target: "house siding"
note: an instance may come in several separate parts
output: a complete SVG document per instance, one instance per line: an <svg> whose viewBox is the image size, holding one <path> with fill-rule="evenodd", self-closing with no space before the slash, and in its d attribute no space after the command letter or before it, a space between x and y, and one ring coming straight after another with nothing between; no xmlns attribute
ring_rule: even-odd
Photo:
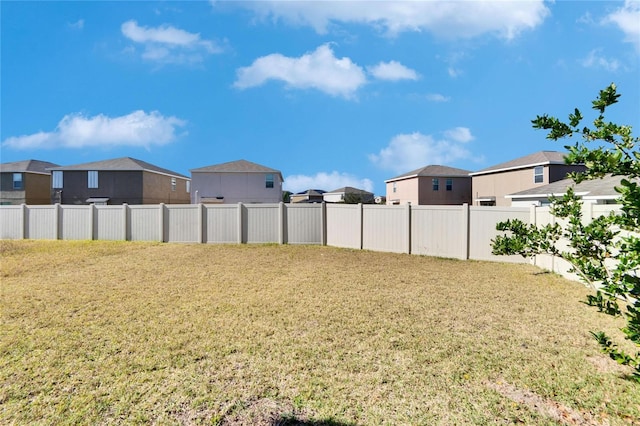
<svg viewBox="0 0 640 426"><path fill-rule="evenodd" d="M240 202L247 203L279 203L282 199L282 182L278 173L273 172L274 182L273 188L266 188L265 182L267 173L257 172L192 172L191 203L205 202L208 200L221 198L222 203L227 204L235 204Z"/></svg>
<svg viewBox="0 0 640 426"><path fill-rule="evenodd" d="M142 188L142 197L141 204L156 204L160 203L173 204L190 204L190 194L186 191L186 187L188 179L144 171L142 173L143 177ZM173 177L176 181L176 187L174 192L172 189L171 181Z"/></svg>
<svg viewBox="0 0 640 426"><path fill-rule="evenodd" d="M472 176L472 183L473 205L480 205L476 199L480 197L493 196L495 197L496 206L511 206L511 200L504 197L507 195L528 189L548 184L565 178L567 174L572 171L579 171L584 170L584 166L553 164L543 166L543 181L539 183L534 183L534 166L516 170L504 171L474 176Z"/></svg>
<svg viewBox="0 0 640 426"><path fill-rule="evenodd" d="M102 197L109 198L108 204L142 204L142 171L98 171L98 188L88 188L88 171L63 170L63 186L61 196L58 196L59 189L52 188L51 197L53 203L59 202L62 204L73 204L80 205L87 204L86 199L94 197Z"/></svg>
<svg viewBox="0 0 640 426"><path fill-rule="evenodd" d="M471 179L467 177L425 176L418 176L386 183L387 199L387 204L405 204L409 203L413 205L460 205L466 203L471 203ZM439 180L439 190L434 192L432 182L435 177ZM446 191L446 183L447 179L452 179L452 191ZM394 194L393 189L394 182L396 185L396 191Z"/></svg>
<svg viewBox="0 0 640 426"><path fill-rule="evenodd" d="M50 175L37 173L22 172L22 178L23 188L18 190L13 190L13 172L0 173L0 200L3 204L12 205L26 204L35 205L46 205L50 204L49 188L51 184L50 179Z"/></svg>

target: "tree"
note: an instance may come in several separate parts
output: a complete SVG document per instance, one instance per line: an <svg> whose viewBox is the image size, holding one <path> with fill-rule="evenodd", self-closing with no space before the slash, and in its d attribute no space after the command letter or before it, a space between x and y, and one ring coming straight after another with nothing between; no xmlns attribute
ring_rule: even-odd
<svg viewBox="0 0 640 426"><path fill-rule="evenodd" d="M581 138L573 145L564 147L569 151L566 159L568 164L585 164L586 172L573 174L571 178L577 183L584 180L601 178L606 175L622 176L621 185L615 189L620 194L619 202L622 206L621 213L598 217L586 225L582 221L582 203L570 188L563 197L552 199L551 212L564 223L542 226L524 223L518 220L508 220L497 225L497 230L509 232L492 240L494 254L505 255L520 254L526 258L540 254L550 254L567 260L576 274L594 290L595 294L587 296L586 304L597 308L602 313L623 317L627 325L621 329L627 339L634 343L638 351L634 354L624 351L603 332L591 332L605 353L620 363L634 368L633 378L640 383L640 233L640 184L640 154L638 150L640 138L632 136L632 127L605 121L604 115L607 108L618 102L619 95L613 83L600 92L598 99L593 101L593 108L599 112L592 129L580 126L583 116L577 108L569 117L568 124L548 115L537 116L532 122L534 128L548 131L547 139L557 140L577 136ZM558 249L558 243L562 238L569 242L569 248L564 250Z"/></svg>

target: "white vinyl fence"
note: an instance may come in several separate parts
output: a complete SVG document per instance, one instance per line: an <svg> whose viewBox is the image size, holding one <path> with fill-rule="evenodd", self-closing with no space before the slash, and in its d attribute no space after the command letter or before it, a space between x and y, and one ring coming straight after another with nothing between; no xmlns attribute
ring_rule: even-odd
<svg viewBox="0 0 640 426"><path fill-rule="evenodd" d="M0 206L0 239L120 240L195 243L249 243L316 244L347 248L454 258L527 263L521 256L495 256L491 254L491 242L499 233L496 229L496 224L507 219L519 219L526 223L546 224L555 220L547 207L480 207L464 205L452 206L401 206L322 204L240 204L234 205L155 205L87 206L63 205L39 206ZM569 266L563 261L547 256L538 256L534 262L538 266L567 276ZM617 210L620 206L585 204L583 213L586 220Z"/></svg>

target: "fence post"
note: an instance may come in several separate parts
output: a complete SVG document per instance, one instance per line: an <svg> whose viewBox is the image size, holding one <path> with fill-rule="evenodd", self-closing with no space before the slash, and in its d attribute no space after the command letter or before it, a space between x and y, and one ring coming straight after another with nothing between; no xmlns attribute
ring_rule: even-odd
<svg viewBox="0 0 640 426"><path fill-rule="evenodd" d="M406 220L406 243L407 241L406 249L406 253L411 255L411 209L412 207L410 203L407 203L405 208L406 212L405 218Z"/></svg>
<svg viewBox="0 0 640 426"><path fill-rule="evenodd" d="M238 202L238 225L237 232L238 230L237 243L242 245L243 241L243 206L242 202Z"/></svg>
<svg viewBox="0 0 640 426"><path fill-rule="evenodd" d="M204 205L200 202L198 205L198 241L199 243L203 243L205 242L204 233L205 209Z"/></svg>
<svg viewBox="0 0 640 426"><path fill-rule="evenodd" d="M463 247L462 260L469 260L470 232L469 228L470 226L470 218L469 203L463 203L461 207L462 209L462 215L463 237L464 241L463 243Z"/></svg>
<svg viewBox="0 0 640 426"><path fill-rule="evenodd" d="M326 202L323 201L321 204L321 245L326 246L327 244L327 211Z"/></svg>
<svg viewBox="0 0 640 426"><path fill-rule="evenodd" d="M160 202L159 207L159 242L164 242L165 238L164 232L165 212L165 204Z"/></svg>
<svg viewBox="0 0 640 426"><path fill-rule="evenodd" d="M285 223L285 206L283 202L279 202L279 224L278 222L279 230L279 239L278 243L281 245L285 244L285 232L286 228Z"/></svg>
<svg viewBox="0 0 640 426"><path fill-rule="evenodd" d="M55 234L55 239L57 240L61 239L61 207L59 203L56 203L54 209Z"/></svg>
<svg viewBox="0 0 640 426"><path fill-rule="evenodd" d="M91 240L96 240L96 238L97 230L95 225L97 212L96 211L96 207L93 203L89 205L89 212L90 226Z"/></svg>
<svg viewBox="0 0 640 426"><path fill-rule="evenodd" d="M363 211L364 211L362 202L357 204L359 212L358 218L359 216L359 227L358 225L359 233L359 241L360 239L359 245L359 249L363 250L363 240L364 236L363 235L364 231L363 227L364 217L363 219L364 214Z"/></svg>
<svg viewBox="0 0 640 426"><path fill-rule="evenodd" d="M27 232L27 213L28 215L27 205L23 203L22 205L21 203L21 213L22 211L21 220L21 232L20 239L26 239Z"/></svg>
<svg viewBox="0 0 640 426"><path fill-rule="evenodd" d="M537 220L537 206L533 203L530 207L530 214L529 223L536 226L538 225ZM537 255L533 255L535 256L532 256L531 264L535 266L537 266Z"/></svg>
<svg viewBox="0 0 640 426"><path fill-rule="evenodd" d="M123 210L123 240L128 242L129 238L128 231L129 223L128 204L123 202L122 206Z"/></svg>

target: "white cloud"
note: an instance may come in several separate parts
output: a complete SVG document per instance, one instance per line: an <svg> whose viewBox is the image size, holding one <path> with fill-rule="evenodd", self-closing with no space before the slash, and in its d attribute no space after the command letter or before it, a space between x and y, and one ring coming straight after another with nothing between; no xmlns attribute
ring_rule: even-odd
<svg viewBox="0 0 640 426"><path fill-rule="evenodd" d="M84 19L79 19L79 20L73 23L70 23L68 24L69 28L76 30L82 30L84 27Z"/></svg>
<svg viewBox="0 0 640 426"><path fill-rule="evenodd" d="M396 61L392 61L388 62L381 62L375 66L367 67L368 72L377 79L394 81L406 79L411 80L416 80L420 77L417 72L407 67Z"/></svg>
<svg viewBox="0 0 640 426"><path fill-rule="evenodd" d="M53 132L40 132L34 134L7 138L1 146L16 149L44 149L67 148L84 148L88 147L105 148L116 146L134 146L148 148L152 145L164 145L174 141L176 137L176 129L185 125L187 121L171 116L167 118L155 110L148 114L141 110L137 110L127 115L112 118L101 114L91 117L86 117L81 114L70 114L63 117Z"/></svg>
<svg viewBox="0 0 640 426"><path fill-rule="evenodd" d="M299 89L313 88L334 96L341 96L347 98L352 98L360 87L366 83L366 78L362 68L346 57L337 59L328 43L320 46L314 51L297 58L287 57L280 54L272 54L258 58L250 66L237 69L237 78L233 86L243 89L259 86L270 80L279 80L285 82L288 87Z"/></svg>
<svg viewBox="0 0 640 426"><path fill-rule="evenodd" d="M393 137L387 146L380 150L378 154L370 154L369 158L371 162L380 168L398 173L404 173L428 165L448 165L456 161L470 158L473 154L463 145L474 139L469 129L462 126L443 132L444 139L436 139L431 135L427 135L417 132L410 134L400 134Z"/></svg>
<svg viewBox="0 0 640 426"><path fill-rule="evenodd" d="M452 99L451 98L438 93L434 93L430 94L426 95L427 100L431 101L432 102L448 102Z"/></svg>
<svg viewBox="0 0 640 426"><path fill-rule="evenodd" d="M621 66L618 60L614 59L608 59L600 55L601 49L595 49L590 51L586 58L580 61L583 66L587 68L602 68L608 71L616 72Z"/></svg>
<svg viewBox="0 0 640 426"><path fill-rule="evenodd" d="M134 20L130 20L121 24L121 31L124 36L136 43L143 45L144 49L142 56L143 59L162 63L190 63L201 62L205 55L219 53L223 50L213 42L209 40L202 39L198 33L192 33L167 25L162 25L156 28L141 26Z"/></svg>
<svg viewBox="0 0 640 426"><path fill-rule="evenodd" d="M512 39L525 30L532 29L541 24L550 13L543 0L519 1L375 1L368 2L345 1L264 1L238 2L237 5L253 10L261 18L267 20L281 20L296 25L307 25L312 27L319 33L326 33L331 25L337 23L356 23L370 25L380 29L388 35L393 35L407 31L427 31L441 37L450 38L470 38L486 34L493 34L505 39Z"/></svg>
<svg viewBox="0 0 640 426"><path fill-rule="evenodd" d="M294 175L286 177L283 185L284 189L295 193L310 189L322 189L328 191L348 186L366 190L366 191L373 192L373 182L366 178L362 179L347 173L342 173L334 171L330 173L320 172L312 176L304 175Z"/></svg>
<svg viewBox="0 0 640 426"><path fill-rule="evenodd" d="M635 45L636 49L640 52L640 1L636 0L626 0L624 6L618 9L614 12L608 15L603 19L602 23L615 23L625 35L625 41L629 42Z"/></svg>

